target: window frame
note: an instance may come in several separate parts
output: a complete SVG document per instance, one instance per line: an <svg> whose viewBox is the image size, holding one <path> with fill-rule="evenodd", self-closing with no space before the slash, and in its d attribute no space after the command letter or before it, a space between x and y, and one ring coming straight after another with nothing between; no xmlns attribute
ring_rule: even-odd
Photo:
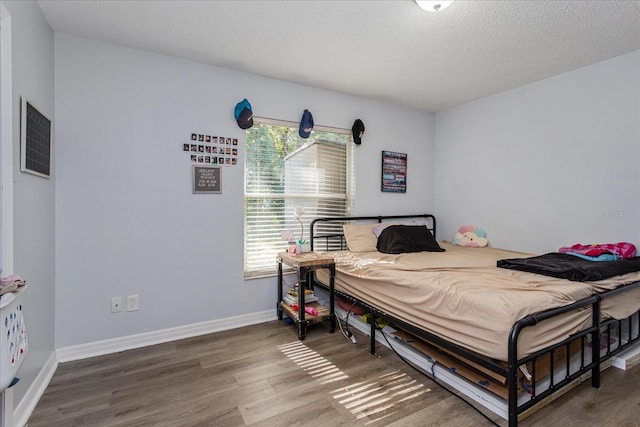
<svg viewBox="0 0 640 427"><path fill-rule="evenodd" d="M326 197L315 195L302 194L270 193L247 193L247 166L248 152L245 150L244 177L244 227L243 234L244 238L243 257L243 275L245 280L269 277L275 277L277 273L277 266L275 261L277 252L273 254L273 267L252 269L247 267L247 256L249 256L247 249L248 238L247 231L247 200L252 197L270 197L269 194L274 194L274 199L293 199L307 198L310 200L319 200ZM345 203L344 211L339 214L346 216L351 215L354 208L355 196L354 144L351 130L319 125L315 125L313 132L325 132L348 136L345 142L346 170L345 168L346 192L344 197ZM254 116L254 125L259 124L274 126L284 126L297 130L299 123L283 120ZM305 215L302 220L305 224L305 236L309 236L308 226L313 218ZM282 240L282 248L278 252L285 251L287 246L286 242ZM251 129L245 130L245 143L246 141L246 135ZM285 216L281 217L286 221ZM295 231L297 237L297 228Z"/></svg>

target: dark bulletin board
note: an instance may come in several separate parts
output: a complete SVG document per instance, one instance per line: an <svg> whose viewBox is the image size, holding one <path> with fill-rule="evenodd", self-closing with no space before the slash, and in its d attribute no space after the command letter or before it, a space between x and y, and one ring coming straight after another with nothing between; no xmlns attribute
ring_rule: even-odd
<svg viewBox="0 0 640 427"><path fill-rule="evenodd" d="M387 151L382 151L382 168L381 191L385 192L406 193L407 163L407 154Z"/></svg>
<svg viewBox="0 0 640 427"><path fill-rule="evenodd" d="M51 152L51 121L36 109L36 108L22 96L21 101L21 171L26 172L46 178L50 178Z"/></svg>
<svg viewBox="0 0 640 427"><path fill-rule="evenodd" d="M221 193L221 168L217 166L205 166L193 165L193 194L202 193L217 194Z"/></svg>

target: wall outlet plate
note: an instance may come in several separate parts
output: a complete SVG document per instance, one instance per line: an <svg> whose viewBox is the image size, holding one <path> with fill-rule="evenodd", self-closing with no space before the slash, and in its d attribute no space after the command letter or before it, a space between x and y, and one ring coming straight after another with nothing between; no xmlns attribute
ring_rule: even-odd
<svg viewBox="0 0 640 427"><path fill-rule="evenodd" d="M139 310L139 295L131 295L127 296L127 311L135 311Z"/></svg>
<svg viewBox="0 0 640 427"><path fill-rule="evenodd" d="M112 313L121 312L123 309L123 298L121 297L113 297L111 300L111 311Z"/></svg>

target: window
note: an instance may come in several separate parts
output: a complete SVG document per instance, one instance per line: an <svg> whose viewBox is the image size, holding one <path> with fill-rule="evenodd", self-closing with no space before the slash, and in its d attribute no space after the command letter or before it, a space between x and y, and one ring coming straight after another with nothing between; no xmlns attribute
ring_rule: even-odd
<svg viewBox="0 0 640 427"><path fill-rule="evenodd" d="M244 277L257 277L275 274L277 253L286 250L287 243L282 240L282 232L289 230L293 231L296 239L309 240L309 224L315 217L347 215L351 212L353 197L352 137L349 130L316 127L308 139L301 139L298 134L298 124L254 117L254 126L246 130L245 180ZM296 207L302 207L306 213L300 218L303 227L293 218Z"/></svg>

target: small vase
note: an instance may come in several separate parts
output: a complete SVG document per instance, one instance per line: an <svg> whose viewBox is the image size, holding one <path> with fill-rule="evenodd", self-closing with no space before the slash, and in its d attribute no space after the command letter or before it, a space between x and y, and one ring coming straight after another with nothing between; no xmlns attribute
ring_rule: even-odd
<svg viewBox="0 0 640 427"><path fill-rule="evenodd" d="M310 244L311 243L306 243L302 244L298 244L297 247L297 252L300 253L304 253L309 252L311 251Z"/></svg>

